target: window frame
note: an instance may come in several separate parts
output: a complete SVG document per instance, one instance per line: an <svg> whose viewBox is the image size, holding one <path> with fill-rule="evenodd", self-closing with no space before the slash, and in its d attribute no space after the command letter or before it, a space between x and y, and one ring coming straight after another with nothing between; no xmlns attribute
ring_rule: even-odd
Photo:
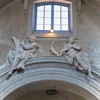
<svg viewBox="0 0 100 100"><path fill-rule="evenodd" d="M69 7L70 15L69 13L70 19L69 24L70 30L68 31L54 31L54 34L57 35L53 37L59 37L57 38L62 37L63 38L64 37L68 37L72 35L74 33L76 33L77 29L77 23L75 24L72 23L76 22L77 18L76 20L77 17L73 17L78 14L74 13L73 14L74 10L76 13L76 9L74 9L76 6L77 5L70 1L63 1L65 0L60 1L54 0L56 1L48 0L50 1L45 0L41 1L41 0L38 1L33 2L32 6L31 7L32 9L31 10L32 14L30 22L31 20L32 24L31 22L31 28L27 28L30 30L28 31L32 33L31 34L37 35L36 36L41 38L48 37L48 35L46 34L50 33L50 29L48 32L47 30L43 31L44 30L40 31L36 31L35 28L36 27L34 23L36 23L36 18L35 20L36 12L36 6L37 4L41 4L48 3L46 4L52 3L50 2L56 3L61 5L62 4L66 6L67 5L69 5Z"/></svg>
<svg viewBox="0 0 100 100"><path fill-rule="evenodd" d="M37 23L36 24L37 20L37 13L38 13L37 9L38 7L43 5L45 7L47 5L51 5L51 26L50 24L51 29L54 29L54 12L53 14L54 10L54 6L58 5L60 7L64 6L68 8L68 30L60 30L62 29L58 30L54 30L57 31L68 31L66 32L70 31L70 15L69 17L70 13L70 6L69 8L70 5L69 4L59 3L53 2L49 2L51 3L41 3L34 5L36 6L36 10L35 17L36 15L35 20L35 31L46 31L44 28L45 24L43 22L43 30L38 30L36 29ZM61 25L61 22L59 26L61 27L62 23ZM60 18L62 19L61 15ZM47 31L49 31L48 29ZM61 8L60 9L61 11ZM45 10L45 9L44 8L44 10ZM45 11L44 12L45 14ZM60 11L60 13L61 13L61 12ZM43 18L44 20L44 17Z"/></svg>

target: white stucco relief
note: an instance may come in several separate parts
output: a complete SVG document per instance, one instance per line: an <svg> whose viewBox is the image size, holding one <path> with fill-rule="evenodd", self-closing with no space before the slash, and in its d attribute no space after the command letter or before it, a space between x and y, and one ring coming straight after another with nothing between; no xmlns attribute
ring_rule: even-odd
<svg viewBox="0 0 100 100"><path fill-rule="evenodd" d="M28 38L27 42L26 44L24 40L20 41L20 40L14 37L12 37L12 40L15 46L15 50L10 50L7 55L6 60L6 62L2 65L0 67L3 68L9 66L10 66L9 70L7 74L8 74L7 78L11 76L13 73L13 72L17 71L18 72L23 71L25 67L25 62L29 59L35 57L37 57L37 53L39 48L39 46L36 41L36 37L34 36L32 36Z"/></svg>
<svg viewBox="0 0 100 100"><path fill-rule="evenodd" d="M83 52L81 47L76 43L75 42L73 37L69 37L68 39L68 43L63 45L65 46L63 48L59 53L55 51L54 47L53 49L53 44L52 42L50 51L54 54L58 56L64 56L66 59L67 63L68 63L75 66L77 70L82 71L80 72L84 72L88 74L88 76L93 77L92 73L91 72L91 67L93 63L93 59L91 59L87 53Z"/></svg>

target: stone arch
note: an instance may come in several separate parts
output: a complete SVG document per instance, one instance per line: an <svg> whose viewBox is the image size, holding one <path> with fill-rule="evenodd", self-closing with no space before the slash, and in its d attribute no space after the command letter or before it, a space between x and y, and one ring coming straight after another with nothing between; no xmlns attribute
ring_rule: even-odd
<svg viewBox="0 0 100 100"><path fill-rule="evenodd" d="M55 57L39 57L41 58L36 58L32 60L28 61L27 65L26 63L26 68L24 72L25 73L19 74L14 74L10 79L3 82L2 83L0 86L0 95L1 99L0 100L6 100L4 98L11 94L11 93L24 86L33 83L33 86L35 82L39 82L46 81L48 80L52 82L52 81L65 82L67 84L68 82L71 86L73 84L74 86L79 87L80 90L85 91L83 93L76 90L76 91L73 92L83 97L87 100L92 100L93 97L93 100L99 100L100 96L100 93L99 86L96 81L90 78L89 80L87 77L88 76L84 74L76 71L75 69L71 68L71 66L65 63L63 58L58 58L57 56L55 60ZM89 95L84 95L84 93L88 93L87 94Z"/></svg>

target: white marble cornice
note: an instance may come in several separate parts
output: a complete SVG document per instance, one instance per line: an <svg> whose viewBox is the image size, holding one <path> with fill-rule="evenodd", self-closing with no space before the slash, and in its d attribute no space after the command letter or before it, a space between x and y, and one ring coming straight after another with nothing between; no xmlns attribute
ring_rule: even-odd
<svg viewBox="0 0 100 100"><path fill-rule="evenodd" d="M30 59L26 62L26 66L24 72L19 74L20 73L15 73L8 79L9 80L5 79L6 75L10 68L10 66L4 68L0 70L1 77L0 78L0 95L1 99L0 100L3 99L9 94L15 90L27 84L28 84L39 81L48 80L57 80L69 82L73 84L77 85L83 88L89 92L91 93L98 98L100 98L100 81L92 78L89 78L86 74L76 71L76 69L72 66L68 64L67 63L65 58L64 57L60 57L51 56L47 57L41 57ZM92 100L90 99L85 99L88 100ZM6 72L5 74L3 73ZM88 98L87 96L86 98ZM100 79L100 76L99 77Z"/></svg>

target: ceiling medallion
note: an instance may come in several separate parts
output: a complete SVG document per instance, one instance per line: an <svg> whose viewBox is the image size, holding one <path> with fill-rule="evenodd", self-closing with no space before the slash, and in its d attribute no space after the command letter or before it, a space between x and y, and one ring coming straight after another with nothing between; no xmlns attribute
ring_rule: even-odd
<svg viewBox="0 0 100 100"><path fill-rule="evenodd" d="M50 96L54 96L58 93L56 89L49 89L45 91L46 94Z"/></svg>

